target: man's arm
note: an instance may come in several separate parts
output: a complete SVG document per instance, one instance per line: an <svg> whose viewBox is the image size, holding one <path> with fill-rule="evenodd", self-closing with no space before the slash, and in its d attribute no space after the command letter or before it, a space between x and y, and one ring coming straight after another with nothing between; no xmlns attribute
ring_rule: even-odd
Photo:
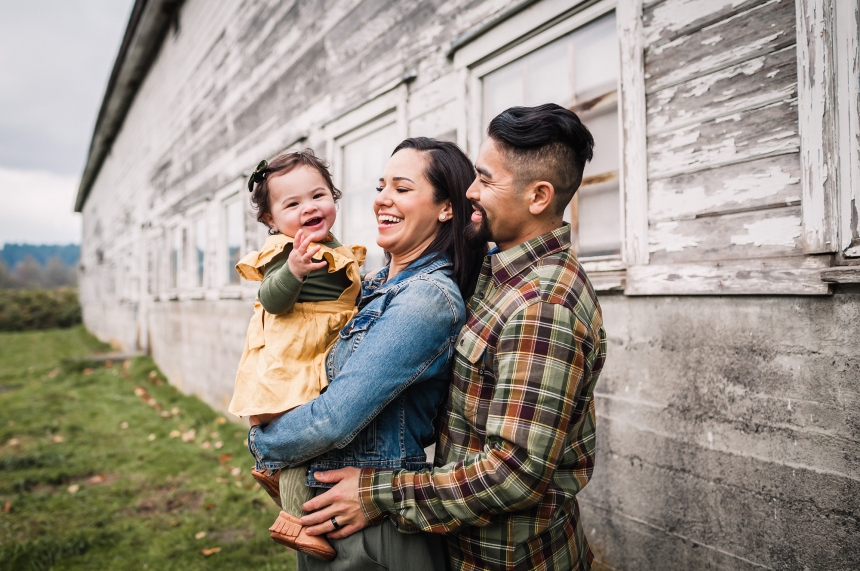
<svg viewBox="0 0 860 571"><path fill-rule="evenodd" d="M362 470L358 493L367 520L376 521L385 513L391 513L405 524L430 532L447 533L465 525L487 525L492 514L522 510L540 501L562 457L570 421L585 377L590 373L593 353L587 329L569 310L561 306L542 302L525 307L508 321L499 337L496 356L497 380L488 415L484 451L443 467L421 472Z"/></svg>

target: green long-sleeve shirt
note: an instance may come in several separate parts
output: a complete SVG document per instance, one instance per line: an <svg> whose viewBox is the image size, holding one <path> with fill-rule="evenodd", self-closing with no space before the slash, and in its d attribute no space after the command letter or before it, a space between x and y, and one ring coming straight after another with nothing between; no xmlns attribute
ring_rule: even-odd
<svg viewBox="0 0 860 571"><path fill-rule="evenodd" d="M264 277L257 296L266 312L276 315L289 312L297 302L336 301L350 284L345 268L329 274L327 267L311 271L302 282L290 270L287 261L293 245L289 245L264 268ZM333 249L341 245L336 239L322 244Z"/></svg>

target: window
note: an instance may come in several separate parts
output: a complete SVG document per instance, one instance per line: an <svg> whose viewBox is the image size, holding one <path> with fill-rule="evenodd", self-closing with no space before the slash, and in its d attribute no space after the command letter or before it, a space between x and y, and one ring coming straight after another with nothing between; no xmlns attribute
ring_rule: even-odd
<svg viewBox="0 0 860 571"><path fill-rule="evenodd" d="M374 271L384 264L384 251L375 243L378 231L373 208L379 178L392 151L399 142L397 126L394 121L383 126L375 125L368 131L364 130L342 140L342 165L341 188L343 195L338 215L341 219L340 227L342 235L338 237L343 244L363 244L368 250L363 270Z"/></svg>
<svg viewBox="0 0 860 571"><path fill-rule="evenodd" d="M564 217L571 222L576 247L580 257L617 256L621 250L621 209L619 191L619 160L617 87L618 79L618 51L615 14L610 13L502 66L482 66L486 71L481 77L482 99L482 135L493 116L510 107L518 105L532 106L550 102L565 106L577 113L595 138L595 159L586 166L582 183Z"/></svg>
<svg viewBox="0 0 860 571"><path fill-rule="evenodd" d="M244 246L244 235L245 231L244 220L244 215L241 201L238 198L225 204L224 209L224 214L226 230L225 234L226 238L226 267L224 268L227 284L240 284L240 278L235 267L241 257Z"/></svg>
<svg viewBox="0 0 860 571"><path fill-rule="evenodd" d="M170 281L169 286L170 289L175 289L178 287L179 277L179 268L180 264L179 257L181 249L180 242L180 233L179 228L175 227L170 230L169 245L170 250L169 257L169 262L170 266L169 273L169 277Z"/></svg>
<svg viewBox="0 0 860 571"><path fill-rule="evenodd" d="M204 280L205 272L206 231L206 221L203 216L195 220L193 229L194 235L194 246L193 250L194 270L194 287L203 287L205 284Z"/></svg>

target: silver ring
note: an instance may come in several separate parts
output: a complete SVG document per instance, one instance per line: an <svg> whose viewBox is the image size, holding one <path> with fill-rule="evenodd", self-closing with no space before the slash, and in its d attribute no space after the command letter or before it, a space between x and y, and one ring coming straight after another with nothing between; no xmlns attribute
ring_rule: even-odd
<svg viewBox="0 0 860 571"><path fill-rule="evenodd" d="M341 529L342 526L336 521L336 516L333 516L330 520L330 521L333 525L335 530L337 530Z"/></svg>

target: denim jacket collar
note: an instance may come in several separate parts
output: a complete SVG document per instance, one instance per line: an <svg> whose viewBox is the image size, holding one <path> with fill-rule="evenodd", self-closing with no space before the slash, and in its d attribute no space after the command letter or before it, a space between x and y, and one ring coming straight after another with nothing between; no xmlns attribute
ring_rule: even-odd
<svg viewBox="0 0 860 571"><path fill-rule="evenodd" d="M394 288L405 281L420 273L429 273L439 269L454 266L448 254L440 254L432 253L423 256L411 263L390 280L386 281L388 276L389 267L385 266L363 282L362 293L362 298L381 294Z"/></svg>

